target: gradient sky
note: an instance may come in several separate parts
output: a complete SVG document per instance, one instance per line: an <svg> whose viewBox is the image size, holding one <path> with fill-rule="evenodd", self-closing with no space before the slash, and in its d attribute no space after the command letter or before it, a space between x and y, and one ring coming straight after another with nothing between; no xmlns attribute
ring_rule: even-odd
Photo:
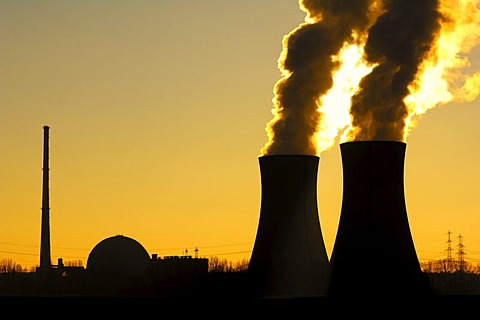
<svg viewBox="0 0 480 320"><path fill-rule="evenodd" d="M218 0L150 1L104 0L66 1L0 0L0 205L0 259L11 259L25 267L39 265L42 177L43 125L50 125L50 218L52 262L80 260L86 265L89 253L101 240L119 234L133 238L142 244L148 252L159 256L193 254L196 246L200 257L216 256L232 261L250 258L256 234L261 204L261 186L258 158L267 138L265 126L272 118L273 85L281 77L276 63L282 49L282 38L302 22L305 16L295 0L234 1ZM446 258L447 232L451 231L452 254L456 257L460 234L463 239L466 260L476 265L480 260L480 149L478 145L480 110L478 98L470 103L450 103L428 111L408 136L405 166L405 194L410 227L420 261ZM329 257L334 244L341 207L342 185L341 160L338 143L320 155L318 182L319 218ZM475 49L471 68L480 68L480 50Z"/></svg>

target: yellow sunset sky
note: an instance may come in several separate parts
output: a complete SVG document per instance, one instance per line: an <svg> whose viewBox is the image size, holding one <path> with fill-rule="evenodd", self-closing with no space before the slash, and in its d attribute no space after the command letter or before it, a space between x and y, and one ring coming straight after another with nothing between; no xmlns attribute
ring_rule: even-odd
<svg viewBox="0 0 480 320"><path fill-rule="evenodd" d="M201 258L214 256L232 261L250 259L258 225L261 200L261 185L258 157L267 140L266 125L272 118L273 87L281 75L277 64L282 48L282 38L304 21L305 15L294 0L231 1L227 0L141 1L115 0L56 1L0 0L0 259L10 259L26 268L39 265L42 187L43 125L50 125L50 218L52 262L82 260L86 266L89 252L103 239L120 234L137 240L148 252L159 256L193 254L196 247ZM463 239L465 259L475 265L480 263L480 102L478 98L468 103L450 103L428 110L408 136L405 163L405 199L411 231L420 262L446 258L447 234L451 230L452 255L456 257L460 235ZM329 257L333 248L341 209L342 191L342 168L338 139L333 147L321 153L318 171L318 203L320 224ZM480 69L480 51L476 48L471 51L471 69Z"/></svg>

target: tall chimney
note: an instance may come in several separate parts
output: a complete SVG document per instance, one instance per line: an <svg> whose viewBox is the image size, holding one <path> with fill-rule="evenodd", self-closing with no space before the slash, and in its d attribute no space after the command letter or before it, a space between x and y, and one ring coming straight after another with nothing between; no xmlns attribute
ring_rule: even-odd
<svg viewBox="0 0 480 320"><path fill-rule="evenodd" d="M41 231L40 259L40 266L39 266L41 270L49 270L51 267L50 237L50 233L49 214L50 210L49 201L49 129L48 125L43 127L44 133L44 139L43 162L43 177L42 200L42 208Z"/></svg>
<svg viewBox="0 0 480 320"><path fill-rule="evenodd" d="M317 171L320 157L304 155L271 155L259 157L261 176L261 207L258 228L252 254L247 272L253 295L259 297L276 297L280 298L314 296L326 295L329 265L319 220L317 202Z"/></svg>
<svg viewBox="0 0 480 320"><path fill-rule="evenodd" d="M331 296L348 295L418 295L429 294L431 290L429 283L421 270L410 231L404 196L404 163L406 144L402 142L390 141L357 141L340 144L343 169L343 195L340 219L330 263L331 273L328 292Z"/></svg>

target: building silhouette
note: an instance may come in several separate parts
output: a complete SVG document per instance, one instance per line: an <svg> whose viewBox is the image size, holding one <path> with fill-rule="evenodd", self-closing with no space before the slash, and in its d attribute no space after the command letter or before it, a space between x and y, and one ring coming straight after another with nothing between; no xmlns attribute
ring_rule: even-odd
<svg viewBox="0 0 480 320"><path fill-rule="evenodd" d="M222 274L210 275L208 258L199 258L197 247L194 258L188 254L160 257L156 254L151 255L137 240L118 234L101 240L90 252L86 267L65 265L62 258L52 265L50 258L50 247L48 153L49 127L44 125L43 177L40 264L35 273L1 278L0 295L11 294L21 295L128 296L224 297L228 296L260 298L296 298L334 296L357 296L432 295L432 281L437 289L443 290L445 274L425 276L420 268L409 227L404 196L403 174L406 143L391 141L360 141L341 144L344 187L340 220L330 263L327 257L318 216L316 186L319 157L294 155L264 156L259 158L262 182L262 200L258 228L251 259L246 273L226 276ZM454 276L478 284L478 277L467 277L461 268ZM459 261L463 263L464 249L462 238L459 237ZM455 292L462 290L459 285Z"/></svg>
<svg viewBox="0 0 480 320"><path fill-rule="evenodd" d="M40 253L40 264L36 269L34 282L35 284L27 294L36 295L80 294L87 295L127 295L168 294L180 291L205 277L208 273L208 258L198 258L198 248L195 257L187 256L169 256L162 259L155 254L151 257L145 248L136 240L122 235L113 236L102 240L93 248L88 257L86 269L82 266L65 266L61 257L56 265L51 263L50 229L49 166L49 126L44 126L42 198Z"/></svg>

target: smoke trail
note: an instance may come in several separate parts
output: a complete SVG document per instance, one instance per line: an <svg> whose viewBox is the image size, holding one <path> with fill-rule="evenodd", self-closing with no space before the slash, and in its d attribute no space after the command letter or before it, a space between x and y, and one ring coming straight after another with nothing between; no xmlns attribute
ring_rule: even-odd
<svg viewBox="0 0 480 320"><path fill-rule="evenodd" d="M377 65L372 72L361 80L359 90L352 98L351 113L352 125L346 133L347 140L385 140L404 141L405 137L406 122L410 113L404 101L410 93L410 86L417 76L419 68L430 52L439 34L441 17L438 0L384 0L384 7L385 11L375 22L369 31L365 48L366 60Z"/></svg>
<svg viewBox="0 0 480 320"><path fill-rule="evenodd" d="M305 22L301 24L283 39L283 50L279 60L279 68L282 72L283 77L274 85L274 107L272 111L274 118L268 123L266 128L269 140L261 151L262 155L281 154L293 154L318 155L316 136L320 124L322 120L322 115L318 110L319 99L329 91L333 84L333 74L341 65L340 61L333 59L346 43L353 43L358 40L371 24L376 8L377 0L361 0L353 1L341 0L337 1L327 0L299 0L299 6L306 14Z"/></svg>

